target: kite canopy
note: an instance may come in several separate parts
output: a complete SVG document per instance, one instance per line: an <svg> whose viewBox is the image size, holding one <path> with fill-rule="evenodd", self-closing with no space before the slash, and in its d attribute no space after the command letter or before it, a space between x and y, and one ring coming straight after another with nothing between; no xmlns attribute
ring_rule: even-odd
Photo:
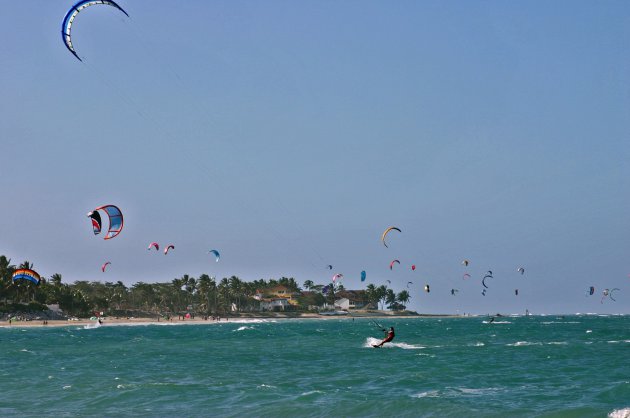
<svg viewBox="0 0 630 418"><path fill-rule="evenodd" d="M424 289L425 292L430 293L430 288L429 284L425 284Z"/></svg>
<svg viewBox="0 0 630 418"><path fill-rule="evenodd" d="M516 270L523 275L525 271L526 270L522 267L520 267Z"/></svg>
<svg viewBox="0 0 630 418"><path fill-rule="evenodd" d="M333 283L337 281L336 280L342 279L343 278L343 274L336 274L334 275L333 275L332 279Z"/></svg>
<svg viewBox="0 0 630 418"><path fill-rule="evenodd" d="M157 242L153 242L148 246L147 250L152 250L150 249L155 248L157 252L158 250L159 252L159 244Z"/></svg>
<svg viewBox="0 0 630 418"><path fill-rule="evenodd" d="M108 261L104 263L101 268L103 273L104 272L105 272L107 266L111 264L112 263Z"/></svg>
<svg viewBox="0 0 630 418"><path fill-rule="evenodd" d="M124 222L123 220L123 216L119 208L113 205L106 205L97 208L87 214L87 216L91 218L94 234L97 235L101 232L102 224L101 217L98 211L101 210L107 214L109 219L109 227L104 239L110 239L116 237L122 230Z"/></svg>
<svg viewBox="0 0 630 418"><path fill-rule="evenodd" d="M216 260L214 261L219 262L220 258L220 254L217 250L213 249L214 250L210 250L209 253L215 254L214 255L216 259Z"/></svg>
<svg viewBox="0 0 630 418"><path fill-rule="evenodd" d="M470 274L466 273L465 273L462 278L462 279L466 279L471 277Z"/></svg>
<svg viewBox="0 0 630 418"><path fill-rule="evenodd" d="M396 263L400 264L400 261L395 259L396 260L392 260L389 267L390 267L390 270L393 270L393 266L395 262Z"/></svg>
<svg viewBox="0 0 630 418"><path fill-rule="evenodd" d="M71 7L65 16L62 25L62 31L61 31L63 42L70 52L80 61L82 61L75 50L72 41L71 32L72 26L77 15L84 9L90 6L99 4L108 5L116 8L122 12L128 17L129 17L128 13L113 0L81 0Z"/></svg>
<svg viewBox="0 0 630 418"><path fill-rule="evenodd" d="M462 265L467 266L469 265L469 260L466 260L466 259L462 261Z"/></svg>
<svg viewBox="0 0 630 418"><path fill-rule="evenodd" d="M409 285L412 285L414 283L410 281L408 282L407 283L407 287L409 290Z"/></svg>
<svg viewBox="0 0 630 418"><path fill-rule="evenodd" d="M18 269L14 271L12 277L12 281L14 282L21 279L30 281L39 286L41 279L38 273L33 270L29 269Z"/></svg>
<svg viewBox="0 0 630 418"><path fill-rule="evenodd" d="M165 255L168 254L168 253L170 249L174 249L175 247L175 246L171 244L169 245L164 249L164 253Z"/></svg>
<svg viewBox="0 0 630 418"><path fill-rule="evenodd" d="M332 270L333 268L333 266L331 265L327 265L327 269Z"/></svg>
<svg viewBox="0 0 630 418"><path fill-rule="evenodd" d="M415 271L416 267L417 266L413 265L411 267L412 271Z"/></svg>
<svg viewBox="0 0 630 418"><path fill-rule="evenodd" d="M401 232L401 230L399 228L395 227L388 227L383 233L381 239L386 248L388 246L385 240L385 239L387 235L390 231L395 230L399 232Z"/></svg>
<svg viewBox="0 0 630 418"><path fill-rule="evenodd" d="M361 276L360 274L361 279L361 283L362 282L366 280L366 271L361 271Z"/></svg>

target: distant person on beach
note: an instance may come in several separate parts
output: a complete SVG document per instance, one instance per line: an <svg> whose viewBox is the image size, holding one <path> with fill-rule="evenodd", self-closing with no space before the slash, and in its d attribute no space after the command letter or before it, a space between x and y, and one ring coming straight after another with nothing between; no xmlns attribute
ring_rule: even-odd
<svg viewBox="0 0 630 418"><path fill-rule="evenodd" d="M390 327L389 331L384 330L382 331L387 332L387 336L378 344L373 345L373 347L382 347L384 343L390 342L393 340L395 336L394 327Z"/></svg>

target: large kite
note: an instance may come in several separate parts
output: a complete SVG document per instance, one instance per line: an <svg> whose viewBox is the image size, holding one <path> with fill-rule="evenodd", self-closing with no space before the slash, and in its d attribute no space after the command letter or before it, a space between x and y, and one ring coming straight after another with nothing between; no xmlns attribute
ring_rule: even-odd
<svg viewBox="0 0 630 418"><path fill-rule="evenodd" d="M213 249L214 250L210 250L209 253L211 253L215 256L216 260L214 261L219 262L220 258L220 254L217 250Z"/></svg>
<svg viewBox="0 0 630 418"><path fill-rule="evenodd" d="M93 231L95 235L100 234L102 227L102 222L101 217L98 211L101 210L107 214L109 219L109 227L104 239L110 239L115 237L122 231L124 222L123 221L123 216L119 208L113 205L106 205L97 208L87 214L92 220Z"/></svg>
<svg viewBox="0 0 630 418"><path fill-rule="evenodd" d="M65 16L62 25L62 38L65 45L72 54L80 61L82 61L75 50L72 41L71 32L72 26L76 17L81 11L90 6L100 4L109 5L118 9L128 17L129 17L128 13L113 0L81 0L71 7Z"/></svg>
<svg viewBox="0 0 630 418"><path fill-rule="evenodd" d="M37 285L39 285L41 279L38 273L33 270L29 269L18 269L14 271L12 277L12 281L14 282L21 279L30 281Z"/></svg>
<svg viewBox="0 0 630 418"><path fill-rule="evenodd" d="M395 230L399 232L401 232L401 230L399 228L395 227L388 227L383 233L381 239L386 248L388 246L385 240L385 239L387 235L391 230Z"/></svg>

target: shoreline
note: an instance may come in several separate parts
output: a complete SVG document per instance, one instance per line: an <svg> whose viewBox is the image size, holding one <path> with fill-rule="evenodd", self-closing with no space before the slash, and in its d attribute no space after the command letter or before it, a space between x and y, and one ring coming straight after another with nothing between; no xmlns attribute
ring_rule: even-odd
<svg viewBox="0 0 630 418"><path fill-rule="evenodd" d="M239 323L258 322L262 320L288 320L299 319L324 320L339 319L352 320L356 318L381 319L426 318L465 318L461 315L445 314L395 314L376 312L360 312L360 313L328 315L309 313L296 315L279 313L273 314L250 314L239 316L220 317L219 320L207 319L199 317L185 319L173 318L169 320L153 317L126 318L104 317L101 326L166 325L208 325L228 323ZM0 328L60 327L71 326L95 326L97 321L85 318L75 320L71 319L19 321L0 321Z"/></svg>

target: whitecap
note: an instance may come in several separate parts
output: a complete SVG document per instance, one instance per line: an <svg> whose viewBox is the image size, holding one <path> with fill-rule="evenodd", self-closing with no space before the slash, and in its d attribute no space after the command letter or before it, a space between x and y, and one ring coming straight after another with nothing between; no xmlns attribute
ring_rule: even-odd
<svg viewBox="0 0 630 418"><path fill-rule="evenodd" d="M630 407L627 408L615 410L609 413L608 416L610 418L630 418Z"/></svg>
<svg viewBox="0 0 630 418"><path fill-rule="evenodd" d="M586 330L586 333L592 333L592 330Z"/></svg>
<svg viewBox="0 0 630 418"><path fill-rule="evenodd" d="M416 345L410 344L403 342L390 342L383 345L382 348L395 348L393 347L404 349L422 349L427 347ZM365 348L371 348L375 345L380 344L381 340L376 338L368 337L364 343L362 347Z"/></svg>
<svg viewBox="0 0 630 418"><path fill-rule="evenodd" d="M547 345L567 345L568 343L569 342L564 342L564 341L562 342L548 342Z"/></svg>
<svg viewBox="0 0 630 418"><path fill-rule="evenodd" d="M440 394L438 390L430 390L432 391L421 392L417 394L411 395L412 397L417 398L427 398L427 397L431 398L435 398L440 397Z"/></svg>
<svg viewBox="0 0 630 418"><path fill-rule="evenodd" d="M311 390L313 391L309 391L301 393L299 396L309 396L311 395L324 393L323 391L317 390Z"/></svg>
<svg viewBox="0 0 630 418"><path fill-rule="evenodd" d="M542 343L538 342L519 341L518 342L510 344L505 344L508 346L523 346L538 345L542 345Z"/></svg>
<svg viewBox="0 0 630 418"><path fill-rule="evenodd" d="M467 344L467 346L472 347L479 347L484 346L486 345L482 342L477 342L475 343L471 343Z"/></svg>
<svg viewBox="0 0 630 418"><path fill-rule="evenodd" d="M69 389L73 386L69 385L66 385L61 388L64 390Z"/></svg>
<svg viewBox="0 0 630 418"><path fill-rule="evenodd" d="M246 326L242 326L237 329L232 331L234 332L236 331L251 330L255 329L254 327Z"/></svg>

